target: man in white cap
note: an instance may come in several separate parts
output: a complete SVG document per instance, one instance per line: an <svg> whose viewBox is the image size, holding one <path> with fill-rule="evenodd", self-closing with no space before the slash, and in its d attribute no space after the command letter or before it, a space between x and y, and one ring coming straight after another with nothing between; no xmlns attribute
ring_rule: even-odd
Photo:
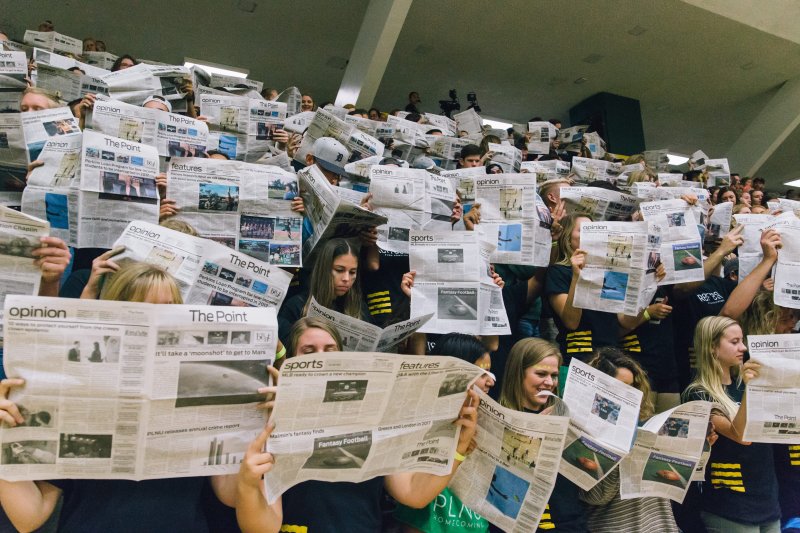
<svg viewBox="0 0 800 533"><path fill-rule="evenodd" d="M325 176L331 185L338 186L340 182L340 176L346 173L344 167L350 157L350 153L340 142L330 137L323 137L316 140L310 153L306 155L306 161L308 166L316 164Z"/></svg>
<svg viewBox="0 0 800 533"><path fill-rule="evenodd" d="M142 105L142 107L156 109L167 112L172 112L172 108L171 104L167 99L160 95L152 95L147 98Z"/></svg>

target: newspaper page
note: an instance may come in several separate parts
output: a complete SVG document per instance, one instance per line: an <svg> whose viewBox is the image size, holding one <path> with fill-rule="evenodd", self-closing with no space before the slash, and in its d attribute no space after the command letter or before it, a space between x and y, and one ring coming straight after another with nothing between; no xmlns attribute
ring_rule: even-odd
<svg viewBox="0 0 800 533"><path fill-rule="evenodd" d="M290 487L307 480L357 482L397 472L425 472L436 475L448 475L452 469L460 427L453 424L465 399L466 390L484 371L472 364L448 356L404 356L392 354L354 352L312 354L289 359L282 366L273 415L275 430L268 441L267 450L276 456L275 466L264 478L268 500L273 502Z"/></svg>
<svg viewBox="0 0 800 533"><path fill-rule="evenodd" d="M491 277L489 259L494 247L474 232L425 232L411 230L410 235L409 260L410 268L416 275L411 301L411 316L421 316L431 313L436 313L419 331L426 333L446 333L455 331L478 335L505 335L511 332L503 301L501 289L494 284Z"/></svg>
<svg viewBox="0 0 800 533"><path fill-rule="evenodd" d="M476 438L476 448L460 466L448 487L471 509L505 531L521 533L535 531L544 512L555 483L569 421L568 417L541 415L516 411L501 406L481 391Z"/></svg>
<svg viewBox="0 0 800 533"><path fill-rule="evenodd" d="M481 134L483 130L483 122L481 118L475 110L471 108L452 116L455 122L458 136L461 137L464 132L470 135Z"/></svg>
<svg viewBox="0 0 800 533"><path fill-rule="evenodd" d="M468 213L475 201L475 180L487 176L485 167L470 167L460 169L441 171L440 176L448 178L452 180L462 204L464 210L464 214Z"/></svg>
<svg viewBox="0 0 800 533"><path fill-rule="evenodd" d="M230 306L280 307L288 290L292 275L279 268L210 240L189 235L154 224L140 221L130 223L114 244L114 248L124 246L126 250L113 258L118 263L128 260L140 261L162 267L176 278L184 303Z"/></svg>
<svg viewBox="0 0 800 533"><path fill-rule="evenodd" d="M388 222L378 229L378 244L382 249L400 253L409 253L409 230L446 231L452 229L451 218L457 191L449 178L431 174L424 170L390 166L373 165L370 169L370 185L369 190L372 194L372 205L376 213L387 218Z"/></svg>
<svg viewBox="0 0 800 533"><path fill-rule="evenodd" d="M753 335L746 337L751 358L761 364L758 377L747 383L747 422L744 433L744 440L754 442L793 444L800 444L800 424L798 420L800 413L800 338L790 334L780 335Z"/></svg>
<svg viewBox="0 0 800 533"><path fill-rule="evenodd" d="M574 307L635 316L649 304L657 289L654 271L654 267L648 268L648 224L644 222L585 222L581 224L580 237L580 247L588 253L575 290Z"/></svg>
<svg viewBox="0 0 800 533"><path fill-rule="evenodd" d="M548 180L567 179L570 173L570 166L568 162L557 160L550 160L546 161L522 161L520 172L525 173L531 173L536 174L536 179L537 183L543 183Z"/></svg>
<svg viewBox="0 0 800 533"><path fill-rule="evenodd" d="M783 219L779 227L774 227L780 232L782 245L778 252L778 258L774 272L774 303L779 306L797 309L800 308L800 220ZM773 223L773 227L778 225ZM769 229L769 226L764 228Z"/></svg>
<svg viewBox="0 0 800 533"><path fill-rule="evenodd" d="M0 88L5 89L13 89L24 90L27 86L26 78L28 74L27 67L27 58L24 52L0 50Z"/></svg>
<svg viewBox="0 0 800 533"><path fill-rule="evenodd" d="M76 67L91 78L100 78L110 73L106 70L60 54L38 48L32 48L32 57L38 66L46 65L64 70ZM38 68L33 71L31 75L38 86ZM108 90L105 84L101 79L99 82L103 87L103 91Z"/></svg>
<svg viewBox="0 0 800 533"><path fill-rule="evenodd" d="M24 414L25 422L15 428L0 427L0 444L7 459L0 467L0 475L4 480L73 479L145 479L237 473L248 445L264 426L263 414L255 405L264 398L256 390L268 384L266 368L274 358L277 334L276 309L252 308L223 309L218 307L183 305L159 305L113 301L13 296L6 299L6 346L3 365L10 376L25 378L25 386L12 391L11 398Z"/></svg>
<svg viewBox="0 0 800 533"><path fill-rule="evenodd" d="M719 202L714 207L713 211L709 216L709 221L708 228L705 235L706 240L714 240L724 238L731 229L731 224L732 210L735 205L731 202Z"/></svg>
<svg viewBox="0 0 800 533"><path fill-rule="evenodd" d="M108 52L89 52L85 51L81 54L87 64L89 64L110 71L118 56Z"/></svg>
<svg viewBox="0 0 800 533"><path fill-rule="evenodd" d="M690 205L682 199L651 202L644 202L640 206L643 218L649 225L647 269L655 269L660 262L664 264L666 275L658 284L663 285L705 280L703 265L701 239L694 213Z"/></svg>
<svg viewBox="0 0 800 533"><path fill-rule="evenodd" d="M787 212L793 212L796 216L800 217L800 201L792 200L784 198L778 198L778 205L776 209L770 209L771 214L776 211Z"/></svg>
<svg viewBox="0 0 800 533"><path fill-rule="evenodd" d="M81 161L78 218L77 247L88 247L110 248L131 220L158 221L159 211L159 198L155 179L159 169L159 158L155 148L138 143L86 130L83 135L83 152Z"/></svg>
<svg viewBox="0 0 800 533"><path fill-rule="evenodd" d="M656 150L648 150L643 152L647 166L653 169L657 172L667 172L669 167L669 156L668 158L669 150L667 149L660 149Z"/></svg>
<svg viewBox="0 0 800 533"><path fill-rule="evenodd" d="M571 170L575 177L576 181L583 183L589 183L593 181L608 181L616 184L617 179L621 172L621 166L620 164L598 159L579 157L573 157Z"/></svg>
<svg viewBox="0 0 800 533"><path fill-rule="evenodd" d="M548 154L550 151L551 142L557 138L558 134L558 130L550 122L542 121L536 121L534 122L528 122L528 129L529 139L527 143L527 149L529 154Z"/></svg>
<svg viewBox="0 0 800 533"><path fill-rule="evenodd" d="M142 105L148 97L155 94L163 95L161 83L157 77L153 75L150 69L146 64L141 63L132 67L116 71L102 76L102 80L105 82L109 89L109 94L113 99L135 105Z"/></svg>
<svg viewBox="0 0 800 533"><path fill-rule="evenodd" d="M303 241L303 253L306 258L310 257L317 244L335 236L342 236L347 237L356 236L361 229L380 226L387 223L387 218L383 216L341 199L322 172L316 165L312 165L297 173L297 177L304 202L306 215L313 228L313 233Z"/></svg>
<svg viewBox="0 0 800 533"><path fill-rule="evenodd" d="M510 174L504 173L480 177L475 180L475 202L481 205L481 219L478 229L484 233L486 239L496 245L496 249L491 258L492 263L532 265L546 267L549 263L551 248L551 238L550 229L552 222L550 211L536 192L536 182L530 174Z"/></svg>
<svg viewBox="0 0 800 533"><path fill-rule="evenodd" d="M76 246L78 238L79 175L81 164L82 134L73 134L48 140L37 159L44 165L34 169L28 178L28 183L22 194L21 208L23 213L46 220L51 224L51 235L62 239L70 246Z"/></svg>
<svg viewBox="0 0 800 533"><path fill-rule="evenodd" d="M443 136L450 137L455 137L457 133L456 121L447 116L430 113L424 113L423 115L428 124L433 128L441 129Z"/></svg>
<svg viewBox="0 0 800 533"><path fill-rule="evenodd" d="M629 220L633 213L638 209L639 199L632 195L597 187L562 187L560 191L561 199L565 202L565 206L569 214L591 217L594 221L620 221Z"/></svg>
<svg viewBox="0 0 800 533"><path fill-rule="evenodd" d="M290 116L297 115L300 111L301 100L302 96L301 91L296 87L292 86L285 89L280 93L276 99L276 101L282 102L287 104L287 115Z"/></svg>
<svg viewBox="0 0 800 533"><path fill-rule="evenodd" d="M227 155L230 159L244 160L247 152L247 137L250 126L249 114L250 106L249 98L231 95L208 94L201 92L199 98L200 114L207 117L209 127L212 132L210 136L213 140L210 144L209 149L215 149Z"/></svg>
<svg viewBox="0 0 800 533"><path fill-rule="evenodd" d="M43 32L31 30L26 30L23 39L24 43L51 51L61 52L79 56L83 53L83 42L79 39L51 31L49 32Z"/></svg>
<svg viewBox="0 0 800 533"><path fill-rule="evenodd" d="M489 143L488 147L489 151L494 153L491 162L500 165L502 168L504 173L516 173L520 171L522 159L522 152L512 145L504 144Z"/></svg>
<svg viewBox="0 0 800 533"><path fill-rule="evenodd" d="M725 187L730 186L731 178L728 160L725 158L720 159L706 159L706 170L708 177L707 186Z"/></svg>
<svg viewBox="0 0 800 533"><path fill-rule="evenodd" d="M302 164L306 164L306 155L311 153L314 144L319 137L331 137L337 140L350 152L351 156L347 162L351 162L368 157L383 154L385 147L378 139L365 133L354 126L337 117L329 111L322 109L318 109L306 131L301 145L293 158Z"/></svg>
<svg viewBox="0 0 800 533"><path fill-rule="evenodd" d="M165 157L202 156L206 150L208 137L208 127L204 122L178 114L165 112L160 110L136 106L119 101L98 99L86 119L87 127L104 134L156 147L159 155Z"/></svg>
<svg viewBox="0 0 800 533"><path fill-rule="evenodd" d="M59 108L21 113L22 127L26 145L29 163L37 159L47 140L54 137L60 137L81 132L77 120L67 106Z"/></svg>
<svg viewBox="0 0 800 533"><path fill-rule="evenodd" d="M573 357L568 370L563 400L569 408L570 425L559 471L582 489L589 490L607 475L631 449L637 430L642 398L642 392L578 360Z"/></svg>
<svg viewBox="0 0 800 533"><path fill-rule="evenodd" d="M313 120L316 112L310 111L303 112L291 115L287 118L283 128L288 132L303 134Z"/></svg>
<svg viewBox="0 0 800 533"><path fill-rule="evenodd" d="M563 145L570 144L579 141L583 138L584 133L589 129L589 125L578 125L567 128L561 128L559 131L559 139Z"/></svg>
<svg viewBox="0 0 800 533"><path fill-rule="evenodd" d="M269 263L284 266L302 266L301 255L302 216L291 211L291 201L297 194L297 180L294 174L284 171L278 167L215 159L173 158L168 168L168 188L170 197L175 200L181 210L177 217L195 227L200 235Z"/></svg>
<svg viewBox="0 0 800 533"><path fill-rule="evenodd" d="M737 251L739 263L739 272L738 279L740 283L755 267L763 259L763 252L760 245L760 237L765 227L773 223L776 217L768 214L738 214L733 216L737 225L743 226L742 235L744 241Z"/></svg>
<svg viewBox="0 0 800 533"><path fill-rule="evenodd" d="M427 154L436 162L443 161L454 161L459 158L463 147L471 143L470 140L442 135L426 135L428 146ZM441 168L445 165L439 165Z"/></svg>
<svg viewBox="0 0 800 533"><path fill-rule="evenodd" d="M36 71L37 75L36 86L47 90L67 102L78 99L88 94L108 95L108 88L102 78L88 74L82 75L73 71L45 64L39 63ZM75 67L82 68L82 63L76 62Z"/></svg>
<svg viewBox="0 0 800 533"><path fill-rule="evenodd" d="M620 499L647 497L669 498L681 504L689 487L693 472L699 463L705 444L712 403L704 401L692 401L656 415L649 420L638 431L631 453L620 462Z"/></svg>
<svg viewBox="0 0 800 533"><path fill-rule="evenodd" d="M341 337L343 352L359 352L368 351L389 352L424 325L433 315L431 314L389 325L382 329L374 325L327 308L321 305L312 297L306 316L318 318L328 323L338 331Z"/></svg>

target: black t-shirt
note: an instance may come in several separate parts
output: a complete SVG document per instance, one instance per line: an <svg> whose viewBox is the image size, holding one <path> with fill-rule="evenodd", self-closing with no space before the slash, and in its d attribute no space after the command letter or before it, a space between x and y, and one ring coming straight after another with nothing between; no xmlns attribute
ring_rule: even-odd
<svg viewBox="0 0 800 533"><path fill-rule="evenodd" d="M370 315L374 324L384 327L399 320L408 318L409 300L402 291L401 286L402 276L410 270L408 255L383 250L379 248L380 260L380 268L376 271L371 271L364 269L359 272L362 277L362 290L365 296Z"/></svg>
<svg viewBox="0 0 800 533"><path fill-rule="evenodd" d="M573 356L583 361L587 360L591 355L594 349L605 346L618 346L620 325L616 314L591 310L583 309L578 329L568 330L556 312L553 313L553 318L558 329L557 341L562 353L565 357L564 364L568 366ZM546 297L568 293L572 278L572 268L564 265L552 265L547 272L544 292Z"/></svg>
<svg viewBox="0 0 800 533"><path fill-rule="evenodd" d="M281 531L307 531L311 533L377 533L381 531L381 498L383 493L384 481L383 476L359 483L311 481L305 481L287 490L282 496L283 524Z"/></svg>
<svg viewBox="0 0 800 533"><path fill-rule="evenodd" d="M209 531L201 496L207 477L182 478L149 480L139 482L120 480L58 480L50 482L64 490L64 499L59 520L59 533L75 532L88 533L159 531L201 533Z"/></svg>
<svg viewBox="0 0 800 533"><path fill-rule="evenodd" d="M780 505L783 519L794 517L800 517L800 444L792 444L788 445L780 444L775 444L773 450L775 458L775 468L779 485Z"/></svg>

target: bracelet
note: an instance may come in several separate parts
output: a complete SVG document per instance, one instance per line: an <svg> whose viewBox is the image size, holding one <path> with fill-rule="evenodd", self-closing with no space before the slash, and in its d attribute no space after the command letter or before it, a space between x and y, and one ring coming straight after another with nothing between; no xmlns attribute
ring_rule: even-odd
<svg viewBox="0 0 800 533"><path fill-rule="evenodd" d="M455 453L455 460L462 462L466 460L466 456L461 454L456 450Z"/></svg>
<svg viewBox="0 0 800 533"><path fill-rule="evenodd" d="M557 247L558 245L558 241L552 241L552 247Z"/></svg>
<svg viewBox="0 0 800 533"><path fill-rule="evenodd" d="M643 316L646 322L651 320L651 316L646 308L643 313Z"/></svg>
<svg viewBox="0 0 800 533"><path fill-rule="evenodd" d="M286 356L286 352L287 352L285 345L283 346L282 346L281 350L276 353L276 358L275 356L276 361Z"/></svg>

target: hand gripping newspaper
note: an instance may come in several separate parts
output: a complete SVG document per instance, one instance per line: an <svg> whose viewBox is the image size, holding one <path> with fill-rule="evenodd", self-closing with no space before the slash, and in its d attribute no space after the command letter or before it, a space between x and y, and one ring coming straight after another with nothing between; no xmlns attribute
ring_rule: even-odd
<svg viewBox="0 0 800 533"><path fill-rule="evenodd" d="M315 165L311 165L297 173L301 196L303 197L306 215L313 228L313 232L303 243L303 257L310 258L317 244L335 236L344 236L349 237L356 236L361 229L380 226L387 223L387 218L383 216L341 199L320 169Z"/></svg>
<svg viewBox="0 0 800 533"><path fill-rule="evenodd" d="M621 172L621 164L615 163L599 159L580 157L573 157L571 169L577 182L584 183L589 183L595 181L606 181L615 183Z"/></svg>
<svg viewBox="0 0 800 533"><path fill-rule="evenodd" d="M157 223L159 214L159 198L156 181L159 165L159 155L154 147L86 130L83 134L83 151L81 160L78 217L77 246L81 248L88 247L110 248L131 220L141 220Z"/></svg>
<svg viewBox="0 0 800 533"><path fill-rule="evenodd" d="M481 218L476 230L484 235L485 239L495 244L496 248L490 259L494 263L531 265L547 267L550 259L552 217L550 211L536 192L536 182L532 174L514 174L502 173L475 178L475 203L480 205Z"/></svg>
<svg viewBox="0 0 800 533"><path fill-rule="evenodd" d="M447 231L452 228L451 218L456 197L456 190L450 178L434 175L424 170L378 165L373 165L369 171L370 184L369 188L375 213L387 217L388 223L378 229L378 244L382 249L400 253L409 253L409 230Z"/></svg>
<svg viewBox="0 0 800 533"><path fill-rule="evenodd" d="M706 442L712 403L705 401L692 401L656 415L646 422L639 430L631 452L620 462L620 499L646 497L669 498L679 503L683 501L694 472L700 461Z"/></svg>
<svg viewBox="0 0 800 533"><path fill-rule="evenodd" d="M632 195L597 187L562 187L560 191L561 198L564 202L568 213L580 216L587 216L596 221L623 221L629 219L639 206L639 199Z"/></svg>
<svg viewBox="0 0 800 533"><path fill-rule="evenodd" d="M204 122L186 116L133 105L118 101L98 99L86 119L87 127L100 133L156 147L161 157L175 157L198 156L206 152L208 140L208 127Z"/></svg>
<svg viewBox="0 0 800 533"><path fill-rule="evenodd" d="M504 173L519 173L522 160L522 153L520 150L513 146L506 144L489 143L488 147L490 152L494 154L491 159L491 163L497 164L501 166Z"/></svg>
<svg viewBox="0 0 800 533"><path fill-rule="evenodd" d="M455 331L476 335L501 335L510 334L510 328L502 297L502 290L494 284L491 275L489 258L494 247L474 232L436 232L410 231L409 268L416 273L411 300L411 316L422 316L432 312L434 316L418 331L426 333L447 333Z"/></svg>
<svg viewBox="0 0 800 533"><path fill-rule="evenodd" d="M574 358L569 366L563 399L569 409L570 423L569 430L559 469L560 473L584 490L589 490L600 481L629 453L636 435L642 397L642 392Z"/></svg>
<svg viewBox="0 0 800 533"><path fill-rule="evenodd" d="M58 138L49 139L37 158L43 165L36 168L30 173L21 200L21 208L22 212L35 217L48 220L51 226L51 235L63 239L69 246L77 246L78 231L79 185L82 143L83 138L82 134L73 134Z"/></svg>
<svg viewBox="0 0 800 533"><path fill-rule="evenodd" d="M312 297L306 316L320 319L329 324L337 330L342 340L342 347L344 352L362 352L367 351L390 352L398 345L413 334L431 318L432 314L395 323L383 328L368 323L322 306Z"/></svg>
<svg viewBox="0 0 800 533"><path fill-rule="evenodd" d="M800 444L800 339L795 335L784 334L780 335L753 335L746 337L751 360L760 363L759 376L747 383L747 422L744 433L744 440L754 442L793 444Z"/></svg>
<svg viewBox="0 0 800 533"><path fill-rule="evenodd" d="M793 213L780 214L780 222L771 225L781 233L781 241L782 245L778 252L778 258L774 272L774 303L779 306L800 309L800 221L796 217L792 219Z"/></svg>
<svg viewBox="0 0 800 533"><path fill-rule="evenodd" d="M586 251L585 265L581 271L574 297L574 307L613 313L620 313L630 316L637 316L641 310L648 306L657 289L654 267L650 268L648 262L648 224L644 222L585 222L581 223L580 236L580 248Z"/></svg>
<svg viewBox="0 0 800 533"><path fill-rule="evenodd" d="M644 202L639 206L643 217L648 224L647 265L648 270L655 269L660 262L665 266L666 276L657 285L666 285L705 280L702 255L702 243L694 211L688 203L680 199L649 202Z"/></svg>
<svg viewBox="0 0 800 533"><path fill-rule="evenodd" d="M312 152L313 146L317 139L324 137L332 137L344 145L351 154L349 162L368 157L383 154L385 146L374 137L365 133L352 124L347 123L330 112L323 109L318 109L307 129L300 147L295 154L294 159L302 164L306 164L306 155Z"/></svg>
<svg viewBox="0 0 800 533"><path fill-rule="evenodd" d="M267 498L271 504L290 487L307 480L358 482L398 472L425 472L435 475L448 475L452 470L460 427L454 424L469 388L484 371L469 363L449 356L403 356L395 354L334 352L312 354L288 359L282 366L272 418L275 426L266 449L276 457L275 466L264 476Z"/></svg>
<svg viewBox="0 0 800 533"><path fill-rule="evenodd" d="M200 235L274 265L287 266L301 266L302 216L291 210L291 201L298 193L297 177L275 166L258 165L237 161L194 158L172 158L167 171L169 197L181 208L177 218L194 226Z"/></svg>
<svg viewBox="0 0 800 533"><path fill-rule="evenodd" d="M478 427L475 438L477 446L460 467L448 487L471 509L506 532L530 532L536 530L554 487L569 422L568 416L539 415L512 410L501 406L484 393L480 392Z"/></svg>
<svg viewBox="0 0 800 533"><path fill-rule="evenodd" d="M266 368L274 358L277 334L276 311L271 308L227 308L187 305L160 305L114 301L10 296L5 301L6 348L3 361L9 377L25 378L25 386L12 389L10 400L17 404L26 422L14 428L0 427L0 442L5 460L0 467L0 477L8 481L71 478L142 480L156 478L234 474L249 444L263 428L264 419L256 404L264 398L256 390L268 384Z"/></svg>
<svg viewBox="0 0 800 533"><path fill-rule="evenodd" d="M224 306L280 307L288 290L292 275L279 268L227 247L211 240L192 236L154 224L140 221L130 223L112 248L121 252L112 258L115 262L139 261L159 266L174 276L185 303Z"/></svg>

